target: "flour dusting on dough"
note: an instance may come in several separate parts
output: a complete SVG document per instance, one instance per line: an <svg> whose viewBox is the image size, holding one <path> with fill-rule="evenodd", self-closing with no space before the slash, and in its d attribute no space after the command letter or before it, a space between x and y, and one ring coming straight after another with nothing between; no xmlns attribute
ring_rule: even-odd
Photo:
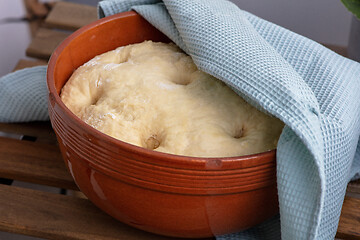
<svg viewBox="0 0 360 240"><path fill-rule="evenodd" d="M157 151L187 156L208 157L224 157L244 155L262 152L276 148L276 144L284 124L277 119L264 114L248 104L221 81L197 69L191 58L182 52L174 44L156 43L149 40L142 43L124 46L98 56L78 68L71 77L62 90L61 97L66 106L80 118L88 124L110 136L132 144Z"/></svg>

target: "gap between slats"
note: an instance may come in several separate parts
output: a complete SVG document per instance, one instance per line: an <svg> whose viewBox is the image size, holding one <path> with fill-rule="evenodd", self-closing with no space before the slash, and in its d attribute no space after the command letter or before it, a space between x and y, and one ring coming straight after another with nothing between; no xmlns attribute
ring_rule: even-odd
<svg viewBox="0 0 360 240"><path fill-rule="evenodd" d="M30 67L41 66L47 65L47 61L41 60L35 60L20 59L17 64L13 70L14 71L15 71L26 68Z"/></svg>
<svg viewBox="0 0 360 240"><path fill-rule="evenodd" d="M343 205L336 237L341 239L356 240L360 240L360 199L356 198L349 197L345 197L345 199Z"/></svg>
<svg viewBox="0 0 360 240"><path fill-rule="evenodd" d="M62 159L59 149L56 145L18 140L0 137L0 177L10 179L23 181L66 189L71 189L76 190L78 189L71 176L68 172Z"/></svg>
<svg viewBox="0 0 360 240"><path fill-rule="evenodd" d="M127 239L169 239L163 237L146 233L127 226L113 219L98 209L86 199L77 198L16 187L12 186L0 185L0 226L0 230L50 239ZM346 197L344 203L337 234L337 238L346 239L360 239L360 217L360 199Z"/></svg>
<svg viewBox="0 0 360 240"><path fill-rule="evenodd" d="M57 143L56 137L54 132L49 121L43 121L45 122L41 122L19 123L0 123L0 132L7 133L11 134L24 135L32 137L36 139L35 141L41 143L46 143L56 145Z"/></svg>
<svg viewBox="0 0 360 240"><path fill-rule="evenodd" d="M55 5L46 18L44 23L44 27L39 28L31 42L26 51L26 56L33 57L48 60L52 53L56 48L64 39L70 35L70 32L65 32L61 30L68 30L73 31L94 21L97 20L97 12L96 7L80 4L59 1ZM50 29L47 28L53 28L62 29L60 30Z"/></svg>
<svg viewBox="0 0 360 240"><path fill-rule="evenodd" d="M45 27L55 28L69 30L76 30L81 27L86 25L96 20L97 20L97 11L96 7L86 5L60 1L56 3L51 12L50 12L45 20Z"/></svg>
<svg viewBox="0 0 360 240"><path fill-rule="evenodd" d="M104 240L134 240L140 239L145 240L147 239L152 240L169 239L168 237L164 237L144 232L128 226L112 218L94 206L89 200L56 194L21 188L12 186L0 185L0 231L10 232L43 238L57 240L61 240L65 239L72 240L87 240L91 239Z"/></svg>
<svg viewBox="0 0 360 240"><path fill-rule="evenodd" d="M35 36L32 40L32 41L26 50L26 55L30 57L33 57L47 60L48 59L49 59L52 53L56 48L64 39L70 35L70 33L43 28L39 28Z"/></svg>
<svg viewBox="0 0 360 240"><path fill-rule="evenodd" d="M53 225L52 228L45 224L43 228L59 229L59 233L54 230L36 228L29 223L35 219L28 216L39 212L42 214L47 213L57 217L59 216L68 219L70 215L73 220L73 209L78 208L78 205L85 206L83 210L87 212L90 204L90 209L94 208L88 200L78 200L64 196L49 197L47 193L38 192L33 190L26 190L11 186L11 192L9 187L4 186L6 191L2 191L3 186L0 184L0 202L3 201L0 207L12 202L11 199L6 200L2 195L6 195L10 192L15 200L19 195L22 199L11 205L22 204L27 205L27 203L37 201L35 208L38 211L31 211L27 208L17 208L13 211L20 211L25 212L28 217L22 221L24 226L16 226L16 224L8 222L9 225L4 227L4 222L0 223L3 230L40 237L44 237L52 239L87 239L93 239L94 236L85 235L89 232L83 233L77 231L71 232L62 232L62 228L57 224L63 224L62 221ZM16 155L17 159L14 163L14 166L9 166L8 171L4 176L11 176L10 171L17 179L32 182L49 184L51 181L53 186L64 188L63 176L67 175L65 185L70 184L74 184L64 165L58 152L55 158L57 162L61 163L54 168L62 173L56 173L52 176L62 176L60 179L50 180L48 174L48 170L54 167L36 163L32 164L27 161L35 157L24 156L24 153ZM94 14L95 10L93 7L85 8L81 5L63 2L58 2L53 10L48 16L45 22L46 26L63 29L74 30L95 20ZM346 197L344 203L338 231L337 237L347 239L360 239L360 230L356 228L360 225L360 199ZM59 43L70 34L42 28L39 31L27 50L27 55L44 59L48 59L53 51ZM110 227L106 224L106 226L93 232L97 239L132 239L123 232L116 234L116 238L108 237L98 238L98 233L102 233L105 229L110 230L117 227ZM76 214L76 221L87 222L89 214L83 213L81 209ZM360 184L356 182L355 184L349 184L348 189L349 192L359 192ZM57 204L61 205L60 212L69 212L63 216L55 213L51 213L52 209L57 208ZM26 172L22 171L32 165L43 168L34 172L30 170ZM341 47L326 46L344 55L346 54ZM32 123L30 123L28 128L24 127L31 132L38 132L39 129L32 129ZM4 157L1 152L0 157L0 177L3 170L1 166ZM153 236L149 238L147 234L140 239L158 239ZM51 216L41 216L46 223ZM87 224L81 227L87 229L92 227ZM0 124L0 128L9 129L8 127ZM46 139L46 130L41 139ZM13 217L22 216L19 212L16 216L15 212ZM20 127L19 133L23 133L23 128ZM75 185L66 188L76 189ZM77 12L77 7L81 7L81 11ZM68 208L65 204L69 204L73 208ZM34 149L42 149L39 145L35 148ZM18 129L15 125L10 129ZM78 222L74 226L78 226L82 225ZM19 163L19 168L13 167ZM26 194L36 197L34 199ZM66 13L72 13L67 17ZM69 229L67 225L63 229ZM25 221L29 221L27 226ZM16 69L24 68L21 66ZM53 149L50 151L59 151ZM119 238L119 236L124 236L123 238ZM55 139L53 135L51 139Z"/></svg>

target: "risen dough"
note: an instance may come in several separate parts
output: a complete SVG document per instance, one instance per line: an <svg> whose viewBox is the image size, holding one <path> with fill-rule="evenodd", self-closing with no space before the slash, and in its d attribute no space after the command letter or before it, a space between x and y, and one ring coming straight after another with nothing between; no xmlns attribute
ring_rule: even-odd
<svg viewBox="0 0 360 240"><path fill-rule="evenodd" d="M77 69L62 90L61 98L69 109L89 125L113 137L135 145L162 152L188 156L207 157L223 157L245 155L266 151L275 148L283 126L280 121L260 112L248 104L223 83L211 76L197 69L191 58L179 50L175 45L147 41L140 44L128 45L103 54L96 57Z"/></svg>

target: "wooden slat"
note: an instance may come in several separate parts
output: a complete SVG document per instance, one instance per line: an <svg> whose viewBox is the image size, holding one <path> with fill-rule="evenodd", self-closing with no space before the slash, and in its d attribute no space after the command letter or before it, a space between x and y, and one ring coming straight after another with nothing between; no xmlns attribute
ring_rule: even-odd
<svg viewBox="0 0 360 240"><path fill-rule="evenodd" d="M51 7L52 3L41 3L40 1L36 0L23 0L24 5L26 10L26 17L31 20L28 24L30 31L32 37L35 36L36 32L43 23L45 18L49 12Z"/></svg>
<svg viewBox="0 0 360 240"><path fill-rule="evenodd" d="M344 203L342 209L341 215L337 232L336 237L342 239L356 240L360 240L360 199L349 197L345 197Z"/></svg>
<svg viewBox="0 0 360 240"><path fill-rule="evenodd" d="M44 17L48 14L49 10L45 5L37 0L23 0L25 7L28 13L35 16L40 17L38 18Z"/></svg>
<svg viewBox="0 0 360 240"><path fill-rule="evenodd" d="M26 55L30 57L32 57L44 59L49 59L52 53L55 49L69 34L64 32L52 30L44 28L40 28L37 32L35 37L32 40L32 41L26 51Z"/></svg>
<svg viewBox="0 0 360 240"><path fill-rule="evenodd" d="M360 199L360 178L359 180L353 181L348 184L347 189L346 195L350 197L352 197Z"/></svg>
<svg viewBox="0 0 360 240"><path fill-rule="evenodd" d="M162 237L141 231L123 224L104 213L94 206L89 200L56 194L21 188L12 186L0 185L0 231L4 231L28 235L47 239L60 240L66 239L69 240L89 240L93 239L100 240L145 240L149 239L153 240L170 239L167 237Z"/></svg>
<svg viewBox="0 0 360 240"><path fill-rule="evenodd" d="M47 62L42 60L32 60L20 59L17 64L13 70L14 71L15 71L26 68L31 67L47 65Z"/></svg>
<svg viewBox="0 0 360 240"><path fill-rule="evenodd" d="M17 233L49 239L124 239L169 239L143 232L127 226L111 218L95 207L86 199L77 198L11 186L0 185L0 226L0 230L4 231ZM350 198L346 197L344 203L338 230L336 237L342 239L360 239L360 218L360 199Z"/></svg>
<svg viewBox="0 0 360 240"><path fill-rule="evenodd" d="M326 47L339 54L343 56L347 57L347 48L343 46L334 45L330 44L322 44Z"/></svg>
<svg viewBox="0 0 360 240"><path fill-rule="evenodd" d="M358 194L360 194L360 179L358 179L358 180L350 182L348 185L347 191L350 192Z"/></svg>
<svg viewBox="0 0 360 240"><path fill-rule="evenodd" d="M45 20L45 26L52 27L62 29L71 30L75 30L92 22L97 20L97 11L96 7L68 2L63 2L61 1L56 3L54 7Z"/></svg>
<svg viewBox="0 0 360 240"><path fill-rule="evenodd" d="M55 134L53 130L49 121L43 121L45 122L41 122L19 123L0 123L0 132L10 133L14 133L14 134L31 136L36 138L35 142L43 143L56 144L57 142Z"/></svg>
<svg viewBox="0 0 360 240"><path fill-rule="evenodd" d="M42 143L32 142L0 137L0 177L5 178L52 186L61 188L77 190L77 187L73 181L71 176L67 170L63 161L59 150L56 145Z"/></svg>

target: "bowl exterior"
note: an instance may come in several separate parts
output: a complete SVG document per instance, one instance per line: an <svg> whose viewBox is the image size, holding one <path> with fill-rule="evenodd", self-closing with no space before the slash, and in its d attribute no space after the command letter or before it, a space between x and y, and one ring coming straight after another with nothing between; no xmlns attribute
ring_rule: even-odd
<svg viewBox="0 0 360 240"><path fill-rule="evenodd" d="M49 113L52 125L57 136L61 152L68 168L80 190L97 206L120 221L143 230L168 236L183 237L206 237L239 231L255 225L276 214L278 209L275 168L275 151L245 157L231 158L215 158L211 159L183 157L146 150L114 139L88 126L69 111L61 101L59 95L62 87L75 69L98 54L114 49L119 46L150 40L166 42L171 41L134 12L127 12L99 20L77 31L64 41L55 51L50 59L47 76L49 92Z"/></svg>
<svg viewBox="0 0 360 240"><path fill-rule="evenodd" d="M222 194L218 195L212 194L197 195L183 194L177 194L150 189L120 181L102 173L93 168L79 157L73 155L72 160L68 160L68 165L72 172L75 180L82 192L96 205L113 217L131 226L150 232L163 235L175 237L200 238L226 234L243 230L260 223L271 216L277 213L277 209L270 206L277 206L276 188L274 185L251 191L232 194Z"/></svg>

